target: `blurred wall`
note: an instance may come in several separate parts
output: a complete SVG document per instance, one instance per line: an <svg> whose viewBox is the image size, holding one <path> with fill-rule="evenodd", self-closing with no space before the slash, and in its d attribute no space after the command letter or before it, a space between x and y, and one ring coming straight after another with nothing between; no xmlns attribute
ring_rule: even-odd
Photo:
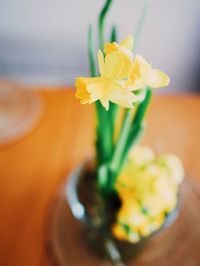
<svg viewBox="0 0 200 266"><path fill-rule="evenodd" d="M98 0L0 0L0 75L7 78L26 81L26 82L56 84L72 84L76 75L88 75L87 48L87 30L89 22L96 23L97 15L104 1ZM149 0L149 9L137 51L138 51L158 68L164 70L171 78L171 84L168 91L177 91L196 90L200 89L200 0L170 0L166 1L158 0ZM144 4L144 0L114 0L107 23L108 29L114 21L118 26L120 39L125 37L129 33L133 33Z"/></svg>

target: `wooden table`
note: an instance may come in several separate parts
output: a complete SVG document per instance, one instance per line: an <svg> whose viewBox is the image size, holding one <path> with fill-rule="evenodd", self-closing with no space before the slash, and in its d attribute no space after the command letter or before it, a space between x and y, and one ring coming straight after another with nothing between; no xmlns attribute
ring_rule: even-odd
<svg viewBox="0 0 200 266"><path fill-rule="evenodd" d="M67 90L65 88L54 90L38 90L44 102L44 113L36 128L30 133L22 139L8 145L0 147L0 244L0 266L45 266L49 265L45 250L45 231L47 223L48 211L54 198L55 192L59 184L63 182L69 171L73 167L93 152L92 147L94 136L94 119L91 106L87 105L83 106L75 99L73 90ZM144 138L144 142L150 145L160 152L174 152L180 156L187 170L193 178L200 182L200 96L194 95L168 95L164 96L155 96L152 102L148 117L148 125Z"/></svg>

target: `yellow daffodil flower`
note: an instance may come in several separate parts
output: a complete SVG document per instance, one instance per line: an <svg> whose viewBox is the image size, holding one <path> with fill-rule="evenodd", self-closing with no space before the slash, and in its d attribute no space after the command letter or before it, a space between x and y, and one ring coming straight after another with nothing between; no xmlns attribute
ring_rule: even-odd
<svg viewBox="0 0 200 266"><path fill-rule="evenodd" d="M116 221L111 228L114 236L119 239L129 241L134 243L139 241L143 237L147 236L162 226L165 220L166 214L170 213L177 205L177 199L178 187L183 179L184 171L179 158L172 154L156 156L152 150L148 147L136 146L129 152L129 159L127 164L118 178L115 185L115 188L121 200L121 206L117 214Z"/></svg>
<svg viewBox="0 0 200 266"><path fill-rule="evenodd" d="M143 165L152 161L155 157L155 155L153 151L150 147L144 146L137 146L133 148L135 149L131 149L129 153L129 160L130 160L134 163L138 165L138 166Z"/></svg>
<svg viewBox="0 0 200 266"><path fill-rule="evenodd" d="M110 53L118 51L122 51L126 53L128 52L129 53L133 48L134 44L134 40L132 35L131 34L129 35L119 44L115 42L111 43L106 43L104 46L104 51L106 55L110 54Z"/></svg>
<svg viewBox="0 0 200 266"><path fill-rule="evenodd" d="M103 54L99 49L98 56L99 68L101 77L93 78L85 78L81 77L77 78L75 84L77 88L76 97L82 101L80 102L84 104L87 103L92 103L99 100L107 111L109 108L109 101L110 101L119 105L126 108L133 108L133 102L137 102L137 97L130 91L125 87L125 83L123 80L124 77L127 76L131 65L127 62L126 57L121 51L117 51L110 53L104 58Z"/></svg>
<svg viewBox="0 0 200 266"><path fill-rule="evenodd" d="M143 88L147 86L154 88L164 87L168 85L169 83L169 77L163 72L159 70L155 69L153 69L151 65L141 56L137 55L132 65L131 69L129 73L127 85L128 86L130 90L135 90Z"/></svg>
<svg viewBox="0 0 200 266"><path fill-rule="evenodd" d="M132 104L137 100L137 97L131 92L123 87L123 84L120 83L120 81L115 81L108 79L104 77L92 78L85 78L79 77L76 81L77 90L76 93L76 97L80 100L82 104L91 103L96 102L94 101L100 100L101 103L105 108L107 111L109 108L109 101L110 101L119 105L126 108L132 108Z"/></svg>
<svg viewBox="0 0 200 266"><path fill-rule="evenodd" d="M120 74L120 79L127 79L129 72L131 68L133 57L132 51L134 42L133 37L132 35L128 35L121 43L122 44L115 43L117 42L110 43L106 43L104 46L104 50L106 57L106 58L110 56L108 55L112 55L112 57L121 57Z"/></svg>
<svg viewBox="0 0 200 266"><path fill-rule="evenodd" d="M85 104L90 103L91 99L89 91L87 90L87 86L92 83L100 81L99 80L99 78L90 78L78 77L75 82L75 85L77 89L76 92L75 96L79 99L80 99L81 104Z"/></svg>
<svg viewBox="0 0 200 266"><path fill-rule="evenodd" d="M104 46L104 50L105 56L99 49L98 54L98 58L100 77L91 78L77 77L75 84L77 89L76 92L76 96L82 104L91 103L99 100L107 111L109 108L109 102L112 102L125 108L132 108L135 101L140 101L139 96L133 95L133 90L145 88L147 86L154 88L167 86L169 82L168 76L159 70L153 69L141 56L137 56L133 62L133 55L131 51L134 43L132 35L128 35L129 36L119 44L115 42L111 43L106 43Z"/></svg>

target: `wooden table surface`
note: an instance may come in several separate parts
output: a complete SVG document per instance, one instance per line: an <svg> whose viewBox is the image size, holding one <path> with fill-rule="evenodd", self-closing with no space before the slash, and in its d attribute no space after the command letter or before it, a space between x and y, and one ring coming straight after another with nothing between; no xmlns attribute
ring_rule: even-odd
<svg viewBox="0 0 200 266"><path fill-rule="evenodd" d="M40 121L33 131L23 138L8 145L0 147L0 266L49 266L48 260L45 250L45 235L49 208L53 201L56 190L59 184L63 182L70 169L87 157L93 152L92 147L94 136L94 118L92 114L92 107L87 105L80 105L78 101L74 98L74 90L62 88L55 90L39 90L39 93L42 98L44 105L44 112ZM167 95L163 96L155 96L152 102L147 120L148 124L143 142L153 147L159 152L173 152L179 155L183 162L186 169L195 180L200 183L200 96L194 95Z"/></svg>

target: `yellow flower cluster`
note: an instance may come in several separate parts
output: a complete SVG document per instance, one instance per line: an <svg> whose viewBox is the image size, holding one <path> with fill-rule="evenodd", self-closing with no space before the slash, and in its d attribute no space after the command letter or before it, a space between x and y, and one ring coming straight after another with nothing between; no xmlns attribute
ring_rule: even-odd
<svg viewBox="0 0 200 266"><path fill-rule="evenodd" d="M142 237L146 237L161 227L165 220L166 215L172 211L177 205L177 197L179 186L182 181L184 174L183 168L179 158L174 155L161 155L156 157L154 153L150 148L146 147L137 146L130 151L128 163L127 164L118 178L115 187L121 200L122 204L117 214L117 218L115 223L112 227L112 231L115 237L119 239L129 241L134 243L139 241Z"/></svg>
<svg viewBox="0 0 200 266"><path fill-rule="evenodd" d="M98 52L98 59L100 76L93 78L78 77L75 83L76 89L76 96L82 104L91 103L99 100L107 111L109 108L109 102L112 102L126 108L133 108L133 103L137 101L137 97L134 93L135 90L143 89L147 86L153 88L164 87L169 84L169 79L167 75L161 71L153 68L142 56L138 55L133 59L132 51L134 42L132 35L128 35L128 37L119 44L115 43L106 43L104 46L104 54L100 49Z"/></svg>

